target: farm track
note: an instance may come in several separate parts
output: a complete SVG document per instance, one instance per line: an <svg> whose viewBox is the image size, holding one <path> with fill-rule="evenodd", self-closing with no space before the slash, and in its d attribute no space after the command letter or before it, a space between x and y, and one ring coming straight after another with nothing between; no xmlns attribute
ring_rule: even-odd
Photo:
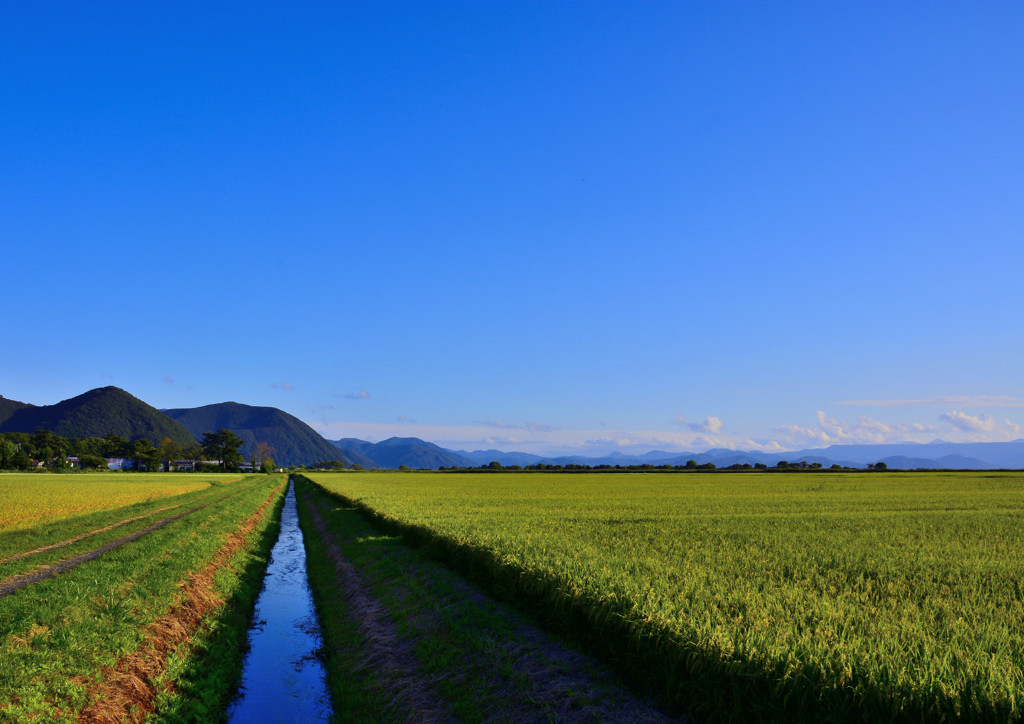
<svg viewBox="0 0 1024 724"><path fill-rule="evenodd" d="M389 709L408 713L417 712L417 720L425 723L451 721L453 717L449 709L440 699L433 685L418 673L420 666L408 645L403 645L397 628L389 618L385 609L371 594L356 567L346 560L337 542L325 523L321 510L304 495L299 494L299 498L308 511L314 528L323 543L337 575L337 581L355 616L362 639L359 668L378 673L384 691L383 695Z"/></svg>
<svg viewBox="0 0 1024 724"><path fill-rule="evenodd" d="M179 507L184 504L179 504L157 509L144 514L113 523L103 527L92 530L71 538L34 549L9 556L0 560L0 565L2 565L61 548L140 520L151 517L159 513Z"/></svg>
<svg viewBox="0 0 1024 724"><path fill-rule="evenodd" d="M456 721L461 719L439 692L460 689L471 691L476 711L472 717L486 722L509 721L608 721L661 722L672 721L625 690L619 682L592 659L566 647L536 627L532 622L500 604L454 573L401 544L380 547L379 555L392 557L401 574L390 576L363 572L344 556L344 534L325 520L341 501L298 487L301 501L337 572L338 584L362 635L360 666L378 674L387 708L387 719L402 721ZM440 673L417 659L414 650L422 640L453 638L466 643ZM401 627L395 624L382 601L382 593L390 605L408 613ZM347 532L350 539L366 541L368 524L360 532ZM500 617L500 626L486 626L487 615ZM466 611L489 612L483 616L466 615Z"/></svg>
<svg viewBox="0 0 1024 724"><path fill-rule="evenodd" d="M225 499L221 498L189 509L178 514L160 520L140 530L109 542L97 548L83 552L30 572L13 576L0 582L0 599L30 585L62 574L128 543L133 542L175 521ZM36 550L27 554L18 554L22 557L70 544L91 536L146 517L141 517L125 521L55 545Z"/></svg>
<svg viewBox="0 0 1024 724"><path fill-rule="evenodd" d="M92 703L79 713L77 721L92 724L113 724L119 722L139 722L155 711L155 700L160 690L159 678L166 671L169 658L191 641L205 619L225 603L215 590L214 579L219 570L228 565L232 557L246 546L246 538L256 529L286 483L277 486L255 512L231 533L204 569L191 574L182 582L179 601L165 614L148 625L143 643L135 652L121 658L116 665L104 671L100 681L90 688L89 695Z"/></svg>

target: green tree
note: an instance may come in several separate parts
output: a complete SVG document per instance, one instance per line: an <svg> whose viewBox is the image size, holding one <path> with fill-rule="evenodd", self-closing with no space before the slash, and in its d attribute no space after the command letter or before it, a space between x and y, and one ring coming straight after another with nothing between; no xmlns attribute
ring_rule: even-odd
<svg viewBox="0 0 1024 724"><path fill-rule="evenodd" d="M239 451L243 443L242 439L227 429L223 428L215 433L208 432L203 434L202 447L204 454L219 461L222 470L237 470L239 465L244 459Z"/></svg>
<svg viewBox="0 0 1024 724"><path fill-rule="evenodd" d="M152 443L145 439L139 439L131 442L129 446L130 453L129 457L133 458L135 462L133 467L137 471L144 467L149 471L156 471L160 466L160 452Z"/></svg>
<svg viewBox="0 0 1024 724"><path fill-rule="evenodd" d="M0 441L0 469L12 469L14 466L14 458L19 448L15 442L5 438Z"/></svg>
<svg viewBox="0 0 1024 724"><path fill-rule="evenodd" d="M173 461L181 458L183 454L181 447L170 438L166 437L159 443L159 450L163 465L164 470L168 472L171 470L171 465Z"/></svg>

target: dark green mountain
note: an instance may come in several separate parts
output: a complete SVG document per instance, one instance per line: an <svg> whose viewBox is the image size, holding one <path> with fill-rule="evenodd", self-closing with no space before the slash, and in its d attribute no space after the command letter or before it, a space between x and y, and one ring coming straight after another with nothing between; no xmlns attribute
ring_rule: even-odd
<svg viewBox="0 0 1024 724"><path fill-rule="evenodd" d="M166 437L182 445L195 445L195 440L184 427L159 411L120 388L109 386L91 390L81 395L53 405L36 406L13 403L22 406L14 409L3 419L8 406L0 404L0 432L32 432L39 428L49 430L63 437L86 438L115 434L130 440L147 439L156 446Z"/></svg>
<svg viewBox="0 0 1024 724"><path fill-rule="evenodd" d="M14 400L10 400L0 396L0 427L16 412L20 409L32 406L28 404Z"/></svg>
<svg viewBox="0 0 1024 724"><path fill-rule="evenodd" d="M230 430L245 442L240 452L247 458L257 442L263 441L270 444L274 450L273 459L279 465L285 466L309 464L329 460L340 460L347 463L340 450L327 441L308 425L297 418L276 408L251 406L233 402L225 402L194 408L183 408L164 410L165 414L182 424L192 435L201 440L204 433L216 431L223 428Z"/></svg>
<svg viewBox="0 0 1024 724"><path fill-rule="evenodd" d="M403 438L393 437L378 443L371 443L357 439L347 438L332 443L347 456L352 452L358 453L374 463L370 465L359 463L365 467L377 467L395 469L403 465L413 469L436 469L440 467L470 466L474 463L467 457L417 438Z"/></svg>

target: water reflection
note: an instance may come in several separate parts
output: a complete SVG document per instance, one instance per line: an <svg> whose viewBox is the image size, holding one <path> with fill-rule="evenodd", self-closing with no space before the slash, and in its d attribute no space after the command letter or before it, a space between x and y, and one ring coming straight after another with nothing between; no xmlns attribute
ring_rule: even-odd
<svg viewBox="0 0 1024 724"><path fill-rule="evenodd" d="M323 645L306 574L306 560L302 534L298 522L294 483L290 483L282 513L280 535L273 548L262 591L257 601L253 625L249 632L250 649L244 661L242 691L227 711L229 722L239 724L253 722L317 722L330 720L331 710L323 666L314 653Z"/></svg>

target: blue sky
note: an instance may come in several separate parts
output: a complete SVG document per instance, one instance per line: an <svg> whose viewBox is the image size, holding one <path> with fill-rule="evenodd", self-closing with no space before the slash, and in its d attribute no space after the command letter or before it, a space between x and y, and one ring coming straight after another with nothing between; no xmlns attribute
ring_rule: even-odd
<svg viewBox="0 0 1024 724"><path fill-rule="evenodd" d="M0 363L0 395L46 405L98 386L117 385L158 407L189 407L229 400L281 407L333 438L414 435L451 447L588 452L729 448L790 449L848 441L1012 440L1024 436L1024 244L1024 5L1009 3L183 3L4 3L0 13L0 214L6 331Z"/></svg>

